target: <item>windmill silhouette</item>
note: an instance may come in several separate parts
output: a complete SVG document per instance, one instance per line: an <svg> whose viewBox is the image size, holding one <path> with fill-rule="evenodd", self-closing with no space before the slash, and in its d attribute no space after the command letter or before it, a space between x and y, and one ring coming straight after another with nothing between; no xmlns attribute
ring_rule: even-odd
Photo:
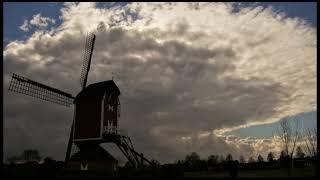
<svg viewBox="0 0 320 180"><path fill-rule="evenodd" d="M137 168L145 166L144 162L151 164L149 160L144 157L142 153L137 153L134 149L132 142L129 136L120 134L118 130L118 120L120 117L120 91L113 79L101 82L91 84L86 87L96 36L93 32L87 35L85 46L83 66L82 68L80 82L82 89L75 97L70 94L55 88L50 87L41 83L31 80L27 78L13 73L9 88L9 91L23 94L61 105L69 107L74 103L74 114L65 159L65 163L67 164L70 158L70 156L72 145L76 145L80 151L93 154L101 151L100 143L114 143L121 151L132 165Z"/></svg>

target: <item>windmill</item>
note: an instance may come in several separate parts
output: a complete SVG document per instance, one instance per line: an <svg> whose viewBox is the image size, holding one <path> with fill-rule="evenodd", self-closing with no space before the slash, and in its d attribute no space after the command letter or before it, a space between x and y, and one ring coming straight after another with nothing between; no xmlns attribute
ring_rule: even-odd
<svg viewBox="0 0 320 180"><path fill-rule="evenodd" d="M74 144L79 148L80 152L84 152L93 154L101 151L100 143L115 143L128 160L134 167L143 167L145 162L151 165L151 162L144 157L142 153L137 153L134 149L130 137L119 133L118 128L118 120L120 117L120 91L113 79L101 82L91 84L87 86L87 80L91 62L96 36L94 33L89 33L87 36L85 45L83 66L82 68L80 82L82 90L74 97L70 94L55 88L50 87L41 83L31 80L27 78L13 73L9 88L9 90L18 93L23 94L68 107L74 104L74 115L71 127L69 139L65 159L65 163L69 163L71 149Z"/></svg>

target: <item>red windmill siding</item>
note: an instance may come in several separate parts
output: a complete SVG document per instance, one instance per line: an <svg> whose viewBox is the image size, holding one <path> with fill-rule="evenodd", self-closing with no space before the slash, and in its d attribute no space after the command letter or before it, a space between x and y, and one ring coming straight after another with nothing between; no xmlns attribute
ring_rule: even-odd
<svg viewBox="0 0 320 180"><path fill-rule="evenodd" d="M101 130L104 128L100 126L107 126L107 121L111 122L116 128L117 124L117 113L118 109L116 104L118 104L118 97L120 94L120 92L114 81L110 80L89 85L89 86L78 94L75 99L75 104L76 112L75 119L74 140L76 141L82 139L82 140L89 139L98 138L102 138L102 134ZM103 123L102 120L102 115L103 117ZM105 95L105 100L103 100ZM104 106L101 104L104 103Z"/></svg>

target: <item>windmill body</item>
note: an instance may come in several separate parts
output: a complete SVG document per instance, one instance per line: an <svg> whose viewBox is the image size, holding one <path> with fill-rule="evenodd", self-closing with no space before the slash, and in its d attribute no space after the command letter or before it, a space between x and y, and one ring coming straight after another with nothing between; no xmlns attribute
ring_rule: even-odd
<svg viewBox="0 0 320 180"><path fill-rule="evenodd" d="M118 130L118 121L120 117L120 91L119 89L113 80L109 80L91 84L86 86L95 40L95 35L91 33L87 36L84 54L84 61L80 81L82 89L75 97L70 94L16 74L13 74L10 84L9 90L15 92L38 98L58 104L68 106L74 105L74 117L69 138L65 161L66 167L71 164L75 165L75 161L81 163L82 168L84 161L88 161L87 156L80 162L81 154L88 154L88 153L105 155L106 156L99 159L108 159L108 153L100 153L103 148L99 147L101 143L115 143L121 151L127 158L134 167L143 167L145 162L151 164L151 162L144 157L143 154L137 153L134 149L130 137L121 135ZM71 157L71 151L72 145L76 145L80 149L80 153L77 153L76 158Z"/></svg>
<svg viewBox="0 0 320 180"><path fill-rule="evenodd" d="M120 103L119 98L120 92L114 81L110 80L89 85L89 86L79 93L76 97L74 102L75 106L75 121L74 132L73 136L74 142L78 142L96 140L103 140L103 135L108 134L118 134L117 124L118 126L118 119L120 116Z"/></svg>

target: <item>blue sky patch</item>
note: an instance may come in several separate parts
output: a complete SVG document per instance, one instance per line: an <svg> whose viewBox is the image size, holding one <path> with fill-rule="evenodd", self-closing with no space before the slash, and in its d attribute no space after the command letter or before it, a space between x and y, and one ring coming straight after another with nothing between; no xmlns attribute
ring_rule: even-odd
<svg viewBox="0 0 320 180"><path fill-rule="evenodd" d="M272 137L272 135L276 133L277 129L279 126L279 122L276 122L276 123L261 125L252 126L250 127L236 130L226 133L226 135L234 135L239 137L242 138L253 136L257 138L268 138ZM316 119L317 115L316 110L312 112L302 113L295 116L289 117L287 118L291 120L301 121L301 132L306 128L312 128L316 127Z"/></svg>

